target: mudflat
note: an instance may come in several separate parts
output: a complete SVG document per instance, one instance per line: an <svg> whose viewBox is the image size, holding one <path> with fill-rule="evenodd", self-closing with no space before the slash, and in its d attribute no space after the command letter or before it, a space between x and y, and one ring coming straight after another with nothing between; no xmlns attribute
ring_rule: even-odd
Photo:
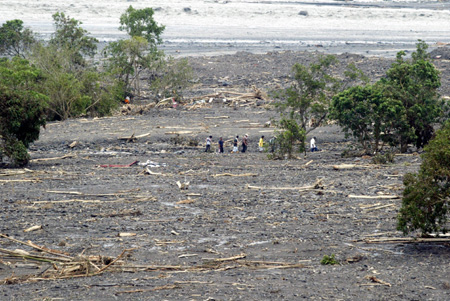
<svg viewBox="0 0 450 301"><path fill-rule="evenodd" d="M413 242L414 234L405 238L396 229L396 217L401 201L403 174L418 171L421 160L416 150L396 156L394 164L372 164L369 157L341 157L342 153L357 142L346 137L336 125L321 126L308 135L316 137L320 152L299 154L297 160L270 160L256 148L260 136L272 137L274 128L265 124L278 115L270 106L270 100L248 99L235 100L237 93L252 93L252 86L265 92L288 83L290 69L295 61L306 64L314 59L318 53L285 51L260 54L241 52L232 55L190 57L190 62L198 79L194 89L186 94L187 99L196 99L185 104L141 110L141 114L127 114L139 106L145 107L149 102L145 97L111 118L84 118L49 123L30 149L32 161L26 169L0 169L1 230L0 299L9 300L286 300L311 299L376 300L448 300L450 285L448 274L450 249L448 241ZM353 61L374 80L382 76L393 61L389 59L342 53L339 57L343 65ZM442 95L449 95L449 67L448 49L443 48L433 54L436 66L442 71ZM230 154L232 138L249 134L250 147L247 153ZM205 138L213 135L213 153L204 153ZM219 136L226 141L224 154L215 153ZM334 256L339 265L322 265L321 259ZM201 97L220 92L219 96Z"/></svg>

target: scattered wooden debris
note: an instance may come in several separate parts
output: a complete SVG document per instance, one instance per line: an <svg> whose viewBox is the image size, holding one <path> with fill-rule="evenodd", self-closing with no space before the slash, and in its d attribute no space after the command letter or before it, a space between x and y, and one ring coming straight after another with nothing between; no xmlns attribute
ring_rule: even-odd
<svg viewBox="0 0 450 301"><path fill-rule="evenodd" d="M189 186L190 182L189 181L187 182L182 183L179 181L176 182L176 183L180 190L187 190Z"/></svg>
<svg viewBox="0 0 450 301"><path fill-rule="evenodd" d="M450 243L450 238L416 238L408 237L404 238L400 237L400 238L395 237L389 238L390 237L386 237L382 238L367 238L363 240L364 242L369 243L377 244L386 243L390 243L394 244L399 243Z"/></svg>
<svg viewBox="0 0 450 301"><path fill-rule="evenodd" d="M139 135L136 136L134 132L131 136L127 137L119 137L118 140L123 140L127 142L136 142L138 139L146 137L150 135L152 133L147 133Z"/></svg>
<svg viewBox="0 0 450 301"><path fill-rule="evenodd" d="M34 163L38 162L42 162L54 160L58 160L63 159L76 157L76 155L74 154L68 154L60 157L44 158L39 158L30 160L30 162Z"/></svg>
<svg viewBox="0 0 450 301"><path fill-rule="evenodd" d="M310 190L323 189L324 187L323 182L322 184L322 179L318 179L313 185L304 186L300 187L261 187L249 185L247 183L247 189L270 190L290 190L305 191Z"/></svg>
<svg viewBox="0 0 450 301"><path fill-rule="evenodd" d="M221 174L216 174L212 176L215 177L222 177L226 176L233 177L255 177L259 175L257 174L251 173L239 174L223 173Z"/></svg>
<svg viewBox="0 0 450 301"><path fill-rule="evenodd" d="M34 226L33 226L23 230L23 232L30 232L42 229L42 225L36 225Z"/></svg>
<svg viewBox="0 0 450 301"><path fill-rule="evenodd" d="M349 198L353 198L368 199L399 199L400 197L401 196L395 195L378 195L374 196L360 195L353 195L352 194L348 195Z"/></svg>
<svg viewBox="0 0 450 301"><path fill-rule="evenodd" d="M191 199L187 198L189 199L183 200L176 202L176 204L190 204L195 202L195 200L193 199Z"/></svg>
<svg viewBox="0 0 450 301"><path fill-rule="evenodd" d="M137 235L136 233L126 232L122 232L117 235L120 237L132 237Z"/></svg>
<svg viewBox="0 0 450 301"><path fill-rule="evenodd" d="M140 161L135 161L129 164L111 164L99 165L99 167L105 167L103 168L107 167L120 168L130 167L134 165L138 165L136 164Z"/></svg>
<svg viewBox="0 0 450 301"><path fill-rule="evenodd" d="M203 118L208 119L227 119L231 117L227 116L206 116Z"/></svg>
<svg viewBox="0 0 450 301"><path fill-rule="evenodd" d="M382 280L381 280L376 277L372 275L368 276L366 276L365 279L372 281L374 283L387 286L391 287L391 284ZM369 284L364 284L367 285L371 285Z"/></svg>
<svg viewBox="0 0 450 301"><path fill-rule="evenodd" d="M357 165L353 164L341 164L339 165L332 165L333 169L338 170L343 170L352 169L357 167Z"/></svg>

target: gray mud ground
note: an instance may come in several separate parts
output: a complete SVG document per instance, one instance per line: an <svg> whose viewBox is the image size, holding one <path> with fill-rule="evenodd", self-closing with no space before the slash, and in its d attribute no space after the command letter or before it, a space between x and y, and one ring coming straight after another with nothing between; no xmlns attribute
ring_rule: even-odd
<svg viewBox="0 0 450 301"><path fill-rule="evenodd" d="M403 174L418 171L421 160L417 153L396 156L394 165L370 165L370 158L341 158L342 152L354 143L335 126L320 127L313 132L322 151L299 156L298 160L272 161L256 147L259 136L271 137L273 129L262 125L276 115L262 103L231 107L218 100L202 108L192 109L188 106L154 109L143 114L94 119L81 119L50 123L30 149L33 159L69 156L64 159L32 162L24 175L5 176L0 169L1 233L75 256L79 254L116 257L125 249L135 248L116 268L97 276L52 280L33 281L53 269L52 265L5 256L0 258L0 300L297 300L301 299L364 300L448 300L450 295L449 261L450 247L448 243L368 243L370 239L402 237L395 227L400 199L364 198L360 196L401 195ZM251 84L267 90L286 81L286 73L295 61L306 62L308 54L286 52L282 54L255 55L240 53L233 56L189 58L200 79L192 95L200 95L222 90L249 91ZM215 142L220 135L226 140L248 133L250 138L249 152L236 154L203 153L205 136L212 135ZM367 70L373 79L381 76L391 61L347 55ZM154 174L146 174L143 166L119 167L103 167L99 165L122 164L152 160L162 166L149 168ZM442 94L448 95L448 58L435 62L444 73ZM32 249L0 237L0 248L9 250ZM341 265L320 265L321 258L334 253ZM133 135L151 134L132 142L118 140ZM335 170L332 165L353 164L353 169ZM190 182L188 190L179 190L176 181ZM323 185L315 189L301 189L320 180ZM22 231L34 225L42 225L42 229L29 232ZM186 145L195 139L201 143L198 147ZM123 232L137 234L130 237L118 237ZM24 282L19 281L28 275L33 277ZM68 147L76 140L77 146ZM226 151L232 148L228 141Z"/></svg>

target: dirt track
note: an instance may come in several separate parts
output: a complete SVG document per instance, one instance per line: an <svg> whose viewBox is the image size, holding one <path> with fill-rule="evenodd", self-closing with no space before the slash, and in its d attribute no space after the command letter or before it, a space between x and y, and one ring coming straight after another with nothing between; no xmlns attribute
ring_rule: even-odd
<svg viewBox="0 0 450 301"><path fill-rule="evenodd" d="M0 286L0 300L40 300L58 298L69 300L262 300L267 299L424 300L448 300L450 285L448 276L450 249L448 244L368 243L369 239L402 237L395 229L396 215L401 200L381 197L401 195L403 174L418 170L421 158L416 154L397 156L394 165L372 165L369 159L340 157L351 142L334 126L317 128L313 133L323 151L301 155L298 160L272 161L255 149L259 135L270 137L273 129L262 126L276 114L260 106L231 107L216 102L201 109L191 110L187 107L154 109L144 115L72 120L49 124L31 150L32 159L68 156L64 159L32 162L26 174L0 177L2 209L2 233L23 241L28 241L75 256L79 254L116 257L125 249L136 248L117 265L123 271L109 271L94 277L18 283L17 275L35 275L40 277L52 269L52 265L3 257L0 262L0 277L14 283ZM246 133L250 135L250 148L247 154L221 154L203 152L204 139L211 134L215 142L220 135L227 140ZM202 62L223 71L215 74L202 72L198 94L223 88L224 64L219 57ZM154 174L146 174L144 166L116 167L100 166L154 161L162 166L149 168ZM0 238L2 249L31 249L4 238ZM320 265L323 256L335 254L341 265ZM231 69L226 88L244 89L244 85L236 88ZM133 142L118 140L133 135L151 134ZM332 165L355 164L352 169L335 170ZM179 190L176 181L189 182L188 190ZM42 229L24 233L23 229L42 224ZM249 76L247 86L264 82ZM201 143L198 147L185 145L194 139ZM119 233L134 233L129 237L119 237ZM308 188L319 180L322 184L314 188ZM276 77L268 73L267 83ZM282 63L273 65L275 71Z"/></svg>

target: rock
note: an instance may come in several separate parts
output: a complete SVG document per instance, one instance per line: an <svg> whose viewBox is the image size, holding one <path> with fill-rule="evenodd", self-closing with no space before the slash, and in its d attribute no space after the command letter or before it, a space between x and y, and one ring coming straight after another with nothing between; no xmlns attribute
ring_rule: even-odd
<svg viewBox="0 0 450 301"><path fill-rule="evenodd" d="M298 14L302 16L308 16L308 12L307 11L303 11L303 10L298 13Z"/></svg>

